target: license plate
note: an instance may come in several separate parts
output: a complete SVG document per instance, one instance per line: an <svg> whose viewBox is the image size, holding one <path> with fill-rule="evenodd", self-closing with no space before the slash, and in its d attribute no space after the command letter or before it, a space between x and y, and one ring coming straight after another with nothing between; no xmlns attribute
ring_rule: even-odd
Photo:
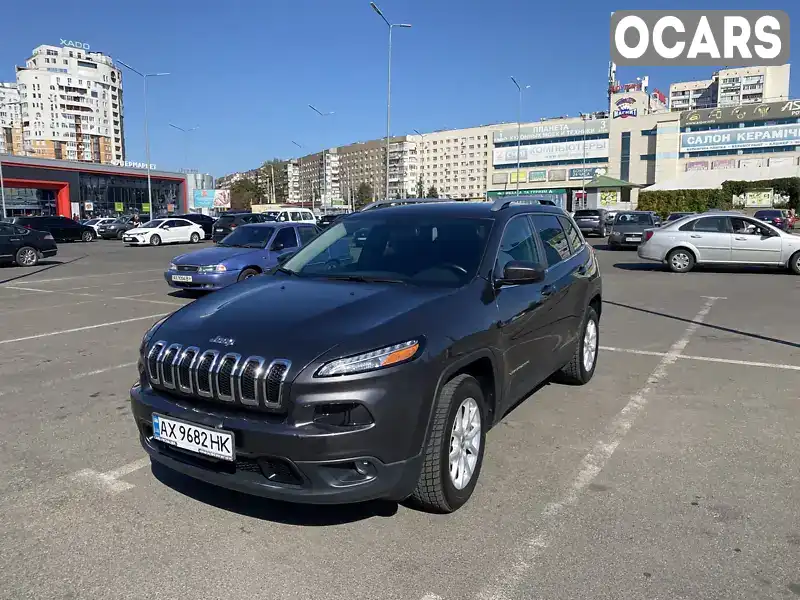
<svg viewBox="0 0 800 600"><path fill-rule="evenodd" d="M182 282L192 282L192 276L188 275L172 275L171 279L173 280L171 281Z"/></svg>
<svg viewBox="0 0 800 600"><path fill-rule="evenodd" d="M201 427L193 424L159 415L154 413L152 418L154 438L164 443L192 452L230 461L235 460L234 438L233 433L226 431Z"/></svg>
<svg viewBox="0 0 800 600"><path fill-rule="evenodd" d="M225 231L221 228L216 228L215 231L218 232L222 232Z"/></svg>
<svg viewBox="0 0 800 600"><path fill-rule="evenodd" d="M641 241L641 236L628 236L624 239L626 239L626 241Z"/></svg>
<svg viewBox="0 0 800 600"><path fill-rule="evenodd" d="M127 237L127 236L122 239L127 242L132 242L136 241L136 239L132 237Z"/></svg>

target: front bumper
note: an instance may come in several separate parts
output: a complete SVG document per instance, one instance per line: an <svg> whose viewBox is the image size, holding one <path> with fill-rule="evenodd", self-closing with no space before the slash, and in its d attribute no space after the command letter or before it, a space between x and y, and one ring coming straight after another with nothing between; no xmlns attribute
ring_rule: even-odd
<svg viewBox="0 0 800 600"><path fill-rule="evenodd" d="M230 270L223 273L210 273L188 272L173 270L167 270L164 274L165 279L169 286L179 289L212 290L217 290L237 282L240 272L239 270ZM174 281L173 276L191 277L191 281Z"/></svg>
<svg viewBox="0 0 800 600"><path fill-rule="evenodd" d="M120 230L102 230L98 232L98 236L104 239L117 239L120 234L125 234Z"/></svg>
<svg viewBox="0 0 800 600"><path fill-rule="evenodd" d="M170 395L153 389L146 382L135 385L130 392L132 411L143 447L153 460L191 477L219 486L266 498L313 504L345 504L376 499L403 500L413 492L418 481L431 401L421 393L424 383L405 369L398 366L391 375L355 380L312 384L293 382L289 411L283 415L252 409L239 409L234 405ZM153 439L152 412L199 425L234 432L236 461L218 460L180 450ZM319 422L314 411L341 397L355 400L368 410L371 417L345 426Z"/></svg>

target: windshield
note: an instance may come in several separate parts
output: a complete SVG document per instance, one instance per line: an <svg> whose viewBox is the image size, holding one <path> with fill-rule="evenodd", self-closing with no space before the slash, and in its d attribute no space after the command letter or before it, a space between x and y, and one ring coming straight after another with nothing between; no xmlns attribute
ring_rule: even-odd
<svg viewBox="0 0 800 600"><path fill-rule="evenodd" d="M332 226L286 262L283 269L297 275L336 279L350 279L360 281L390 281L419 285L457 287L465 284L475 276L483 254L492 224L492 220L484 219L418 215L398 217L390 211L369 211L369 217L342 220Z"/></svg>
<svg viewBox="0 0 800 600"><path fill-rule="evenodd" d="M253 248L264 248L274 232L274 228L270 227L239 227L220 241L219 246Z"/></svg>
<svg viewBox="0 0 800 600"><path fill-rule="evenodd" d="M651 214L643 213L621 213L616 216L614 223L616 225L646 225L648 226L653 224L653 218Z"/></svg>
<svg viewBox="0 0 800 600"><path fill-rule="evenodd" d="M123 216L121 216L114 219L113 223L125 224L131 221L131 217Z"/></svg>
<svg viewBox="0 0 800 600"><path fill-rule="evenodd" d="M100 219L92 219L82 222L87 225L94 225L100 222L102 220Z"/></svg>
<svg viewBox="0 0 800 600"><path fill-rule="evenodd" d="M148 222L139 226L140 229L151 229L159 227L160 225L164 223L164 220L152 220Z"/></svg>
<svg viewBox="0 0 800 600"><path fill-rule="evenodd" d="M756 212L754 216L757 218L766 217L781 217L781 212L777 210L761 210Z"/></svg>
<svg viewBox="0 0 800 600"><path fill-rule="evenodd" d="M598 210L577 210L574 214L574 218L585 217L596 217L601 215L601 212Z"/></svg>

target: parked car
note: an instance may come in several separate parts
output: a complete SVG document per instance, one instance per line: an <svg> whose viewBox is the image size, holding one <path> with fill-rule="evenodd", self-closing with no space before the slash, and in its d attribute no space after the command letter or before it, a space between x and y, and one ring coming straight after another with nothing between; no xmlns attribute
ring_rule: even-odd
<svg viewBox="0 0 800 600"><path fill-rule="evenodd" d="M111 223L102 224L97 227L97 231L100 237L104 239L115 239L122 240L125 233L134 227L133 216L126 215L115 218Z"/></svg>
<svg viewBox="0 0 800 600"><path fill-rule="evenodd" d="M321 229L325 229L337 222L351 213L344 213L336 215L331 214L327 215L323 215L318 221L318 225Z"/></svg>
<svg viewBox="0 0 800 600"><path fill-rule="evenodd" d="M777 209L763 209L755 212L754 218L771 224L776 227L785 231L789 231L789 224L788 211Z"/></svg>
<svg viewBox="0 0 800 600"><path fill-rule="evenodd" d="M84 221L82 224L93 228L97 237L101 237L99 235L98 228L103 225L107 225L113 222L115 218L95 218Z"/></svg>
<svg viewBox="0 0 800 600"><path fill-rule="evenodd" d="M212 241L216 243L220 241L241 225L266 222L272 220L266 213L223 213L216 221L213 226Z"/></svg>
<svg viewBox="0 0 800 600"><path fill-rule="evenodd" d="M800 236L788 233L770 224L741 214L716 212L704 214L671 223L655 231L646 231L643 242L638 251L639 257L664 263L674 272L683 273L692 270L695 265L713 264L758 265L789 268L794 273L800 275Z"/></svg>
<svg viewBox="0 0 800 600"><path fill-rule="evenodd" d="M581 232L585 234L594 234L602 237L606 237L607 233L606 215L607 211L604 209L581 209L574 212L573 217Z"/></svg>
<svg viewBox="0 0 800 600"><path fill-rule="evenodd" d="M561 209L540 205L512 205L503 199L493 203L456 202L393 207L354 214L321 233L270 275L250 278L187 305L153 326L140 343L139 380L130 390L132 411L142 445L153 460L197 479L255 495L305 503L344 503L383 498L399 501L410 497L425 510L450 513L468 501L479 479L488 429L551 375L574 384L589 383L596 367L601 300L601 279L595 254L572 221ZM367 242L357 250L351 242L355 232L367 229ZM345 259L330 265L329 257L339 245L348 249Z"/></svg>
<svg viewBox="0 0 800 600"><path fill-rule="evenodd" d="M57 245L51 233L31 229L9 222L0 222L0 263L15 263L19 266L26 267L35 266L41 258L50 257L57 255Z"/></svg>
<svg viewBox="0 0 800 600"><path fill-rule="evenodd" d="M646 211L648 212L652 215L655 228L656 227L660 227L662 224L662 219L660 215L655 211Z"/></svg>
<svg viewBox="0 0 800 600"><path fill-rule="evenodd" d="M606 213L606 222L609 228L613 223L615 218L619 211L615 210L608 210Z"/></svg>
<svg viewBox="0 0 800 600"><path fill-rule="evenodd" d="M667 222L671 222L680 219L684 217L693 215L698 213L692 212L674 212L669 214L666 220Z"/></svg>
<svg viewBox="0 0 800 600"><path fill-rule="evenodd" d="M612 249L617 249L623 247L636 247L641 243L643 236L645 230L656 226L652 213L647 211L619 211L616 216L610 230L608 240L608 246Z"/></svg>
<svg viewBox="0 0 800 600"><path fill-rule="evenodd" d="M287 224L277 223L250 224L238 227L215 246L181 255L173 259L164 275L167 282L171 287L187 289L206 290L216 290L265 272L277 266L279 262L286 254L294 252L320 232L314 224Z"/></svg>
<svg viewBox="0 0 800 600"><path fill-rule="evenodd" d="M213 226L216 220L210 216L198 213L188 213L190 214L178 215L174 215L174 217L188 220L201 226L204 232L204 239L211 239L213 232Z"/></svg>
<svg viewBox="0 0 800 600"><path fill-rule="evenodd" d="M6 221L26 228L46 232L51 234L56 241L75 241L92 242L96 237L95 230L89 226L83 225L72 219L61 216L37 216L35 217L12 217Z"/></svg>
<svg viewBox="0 0 800 600"><path fill-rule="evenodd" d="M198 243L204 238L203 226L184 219L171 218L169 219L155 219L125 232L123 238L124 242L131 245L146 245L157 246L163 243Z"/></svg>

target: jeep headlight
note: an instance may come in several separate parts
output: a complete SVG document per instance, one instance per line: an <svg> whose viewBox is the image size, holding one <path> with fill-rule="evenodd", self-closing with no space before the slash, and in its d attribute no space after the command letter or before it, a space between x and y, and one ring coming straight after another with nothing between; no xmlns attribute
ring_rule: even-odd
<svg viewBox="0 0 800 600"><path fill-rule="evenodd" d="M414 339L352 356L334 360L323 365L316 373L315 377L326 377L367 372L407 362L414 359L421 347L420 340Z"/></svg>
<svg viewBox="0 0 800 600"><path fill-rule="evenodd" d="M141 342L140 347L140 354L143 353L147 345L151 340L155 334L157 330L167 319L169 315L168 315L155 323L144 335Z"/></svg>
<svg viewBox="0 0 800 600"><path fill-rule="evenodd" d="M219 264L215 265L211 265L203 266L199 267L199 272L204 273L221 273L227 271L227 267L223 264Z"/></svg>

